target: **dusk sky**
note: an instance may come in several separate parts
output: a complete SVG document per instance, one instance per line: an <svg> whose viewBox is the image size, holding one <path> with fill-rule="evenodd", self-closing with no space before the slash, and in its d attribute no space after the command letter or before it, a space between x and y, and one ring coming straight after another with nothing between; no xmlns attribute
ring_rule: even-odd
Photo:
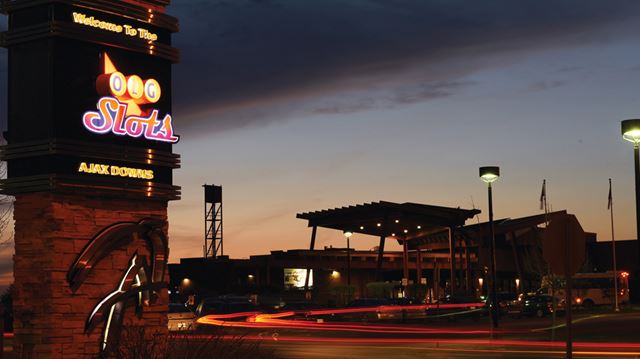
<svg viewBox="0 0 640 359"><path fill-rule="evenodd" d="M203 183L223 185L225 253L237 259L277 249L308 248L310 232L305 221L294 218L297 213L381 200L482 209L480 220L487 220L486 186L478 179L478 166L500 165L502 175L494 188L495 218L540 214L539 201L542 179L546 177L548 200L554 210L566 209L577 216L586 231L596 232L600 241L611 239L607 201L608 179L612 177L617 239L635 238L635 222L632 145L620 137L620 120L640 116L640 2L632 0L520 0L467 1L457 0L215 0L175 0L168 12L181 20L181 30L174 38L175 46L181 49L182 62L174 67L174 125L182 140L173 149L182 156L182 168L175 171L174 182L182 187L182 200L169 203L171 261L203 255ZM320 229L316 247L345 245L342 233ZM371 249L378 239L355 235L351 242L357 249ZM6 50L0 52L1 83L6 83ZM0 104L5 105L6 90L2 88Z"/></svg>

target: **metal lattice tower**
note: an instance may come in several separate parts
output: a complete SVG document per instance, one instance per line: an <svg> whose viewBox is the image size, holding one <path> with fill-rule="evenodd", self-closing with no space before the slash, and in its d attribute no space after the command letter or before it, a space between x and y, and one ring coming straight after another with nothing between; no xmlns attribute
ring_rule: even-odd
<svg viewBox="0 0 640 359"><path fill-rule="evenodd" d="M223 256L223 233L222 200L222 186L208 185L204 184L205 203L205 220L204 257L214 259L220 256Z"/></svg>

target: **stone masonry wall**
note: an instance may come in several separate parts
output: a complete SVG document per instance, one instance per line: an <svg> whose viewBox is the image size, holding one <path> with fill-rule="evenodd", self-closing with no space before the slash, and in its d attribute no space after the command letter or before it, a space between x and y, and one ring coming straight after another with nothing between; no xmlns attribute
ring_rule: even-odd
<svg viewBox="0 0 640 359"><path fill-rule="evenodd" d="M73 294L67 281L67 272L85 246L99 231L115 222L138 221L143 218L167 219L167 202L139 201L46 193L17 194L14 208L15 230L15 246L14 269L15 285L14 308L14 350L17 358L94 358L98 355L103 324L99 326L89 335L84 334L85 322L96 304L108 294L115 290L129 264L129 260L136 250L141 254L147 254L141 240L113 253L99 263L81 287ZM135 317L135 308L129 306L126 311L125 326L143 324L147 333L167 333L167 310L168 296L165 288L155 305L144 307L141 321Z"/></svg>

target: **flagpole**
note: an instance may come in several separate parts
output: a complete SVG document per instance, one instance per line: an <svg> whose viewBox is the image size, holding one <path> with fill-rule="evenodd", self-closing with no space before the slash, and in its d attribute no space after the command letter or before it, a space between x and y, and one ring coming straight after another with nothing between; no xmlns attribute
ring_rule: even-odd
<svg viewBox="0 0 640 359"><path fill-rule="evenodd" d="M551 289L552 303L552 319L551 340L554 341L555 339L556 317L557 309L555 283L555 279L547 263L547 270L549 274L550 278ZM549 209L547 201L546 188L546 179L543 179L542 189L540 199L540 210L544 209L545 215L545 231L549 225L548 215L549 213Z"/></svg>
<svg viewBox="0 0 640 359"><path fill-rule="evenodd" d="M548 227L549 222L548 219L548 212L549 212L548 208L546 192L546 179L543 179L543 183L541 197L542 205L544 206L545 216L545 228Z"/></svg>
<svg viewBox="0 0 640 359"><path fill-rule="evenodd" d="M611 226L612 246L612 253L614 277L613 280L614 284L615 302L614 311L619 313L619 303L618 292L617 277L618 279L617 266L616 253L614 225L613 205L612 196L612 181L609 177L609 193L608 204L610 211Z"/></svg>

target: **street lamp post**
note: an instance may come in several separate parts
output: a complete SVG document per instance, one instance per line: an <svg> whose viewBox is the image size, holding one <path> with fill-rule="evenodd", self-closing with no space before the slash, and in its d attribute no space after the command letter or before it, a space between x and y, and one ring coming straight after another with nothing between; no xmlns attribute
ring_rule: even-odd
<svg viewBox="0 0 640 359"><path fill-rule="evenodd" d="M480 167L479 171L480 177L488 186L489 225L490 231L491 249L490 254L491 258L490 262L491 280L491 288L489 297L492 322L493 329L498 327L498 312L496 276L496 253L495 238L493 218L492 184L492 183L497 180L500 174L499 171L499 167L495 166L488 166L486 167Z"/></svg>
<svg viewBox="0 0 640 359"><path fill-rule="evenodd" d="M350 238L353 234L353 232L349 230L345 230L343 233L347 240L347 284L348 302L352 301L351 300L351 268L350 247Z"/></svg>
<svg viewBox="0 0 640 359"><path fill-rule="evenodd" d="M624 139L634 144L634 156L635 178L636 216L636 224L637 240L640 241L640 160L639 155L640 133L640 119L629 119L621 122L621 131ZM638 257L640 262L640 243L638 246Z"/></svg>

